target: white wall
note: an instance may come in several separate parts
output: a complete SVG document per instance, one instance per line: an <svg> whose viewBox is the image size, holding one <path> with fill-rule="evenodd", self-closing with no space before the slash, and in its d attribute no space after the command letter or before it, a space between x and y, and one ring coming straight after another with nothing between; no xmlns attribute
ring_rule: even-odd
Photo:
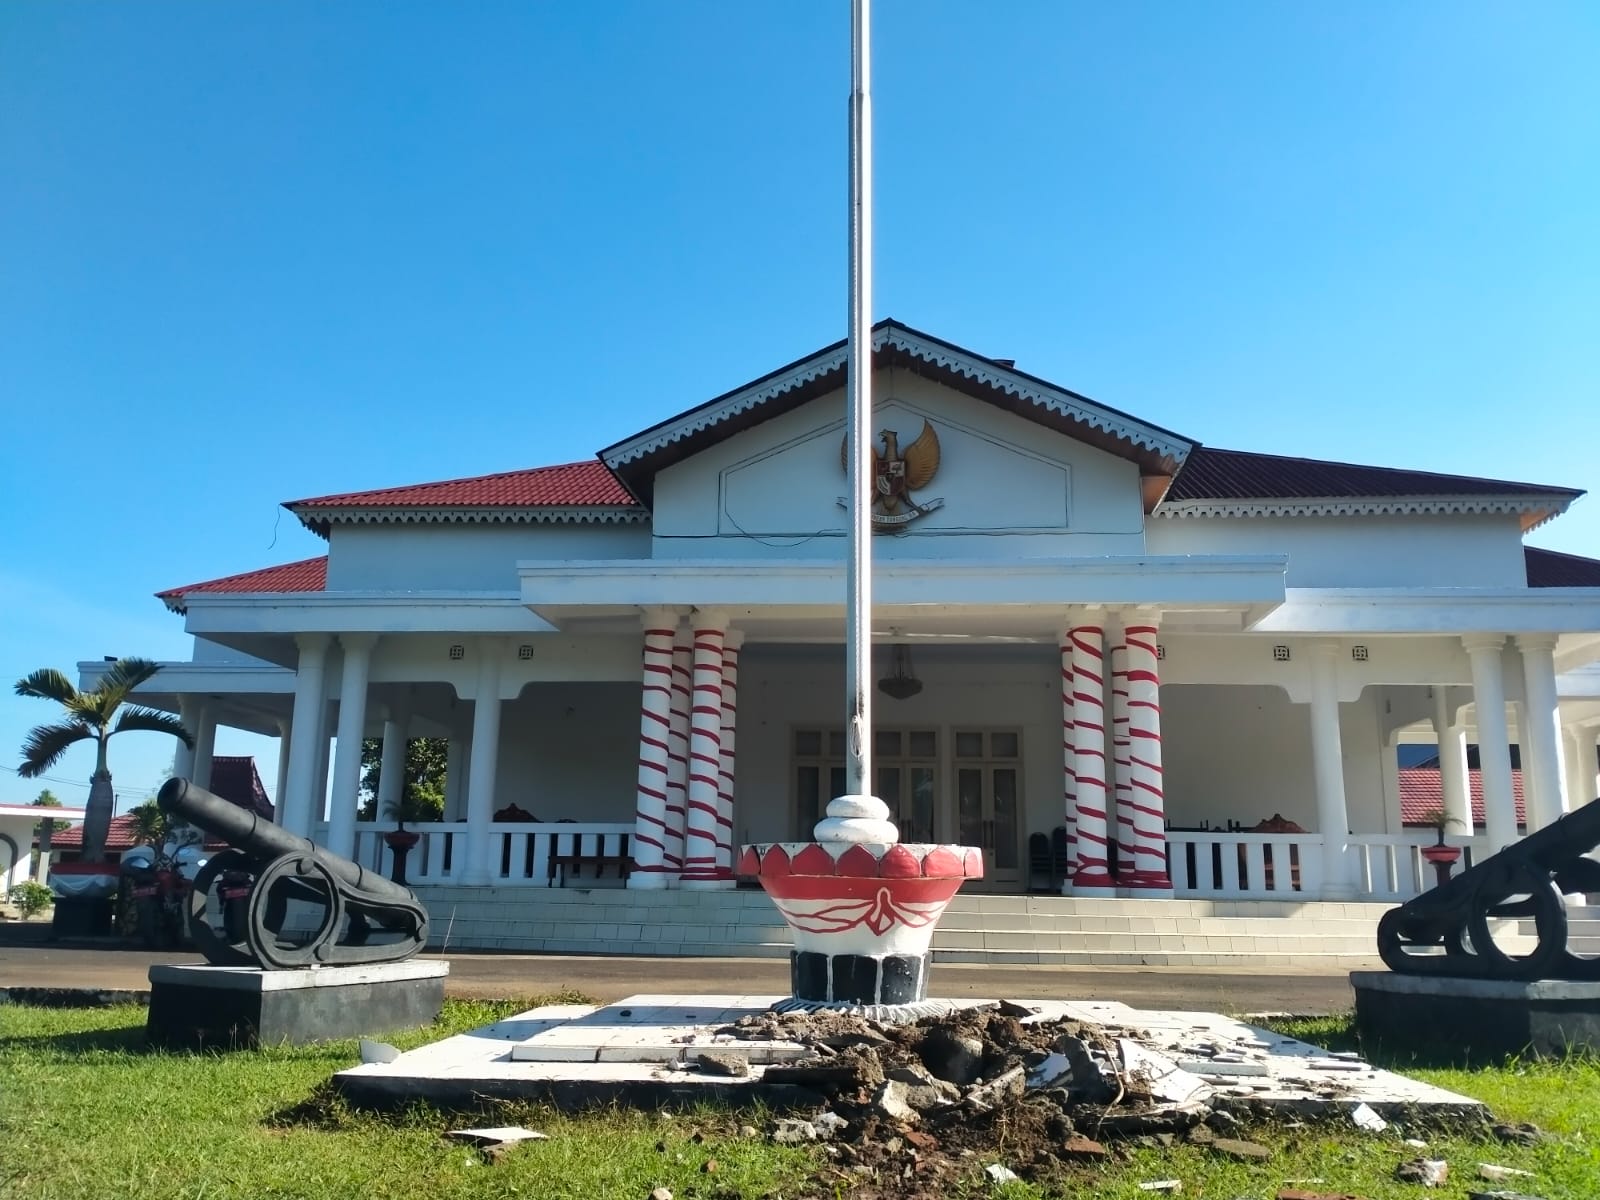
<svg viewBox="0 0 1600 1200"><path fill-rule="evenodd" d="M931 484L914 495L920 500L944 499L944 506L917 519L898 536L878 538L875 549L883 557L1138 554L1144 550L1142 502L1137 468L1129 462L907 372L884 370L877 373L874 430L894 429L903 452L931 420L941 444L941 465ZM845 397L840 390L736 435L657 475L655 487L655 552L658 557L834 557L843 553L845 476L841 461Z"/></svg>
<svg viewBox="0 0 1600 1200"><path fill-rule="evenodd" d="M194 637L191 661L197 663L234 665L261 668L277 668L279 664L251 656L239 650L199 637Z"/></svg>
<svg viewBox="0 0 1600 1200"><path fill-rule="evenodd" d="M638 755L640 688L639 684L530 684L518 697L503 706L495 810L513 803L545 820L571 819L584 822L632 822L635 812Z"/></svg>
<svg viewBox="0 0 1600 1200"><path fill-rule="evenodd" d="M1207 820L1215 827L1234 819L1246 828L1277 814L1314 833L1318 829L1308 704L1294 704L1281 688L1262 685L1164 685L1161 690L1164 788L1168 820L1176 826L1195 826ZM1373 691L1339 707L1347 807L1353 832L1378 833L1386 831L1379 717Z"/></svg>
<svg viewBox="0 0 1600 1200"><path fill-rule="evenodd" d="M1290 587L1348 588L1371 587L1525 587L1526 578L1518 517L1511 515L1461 516L1257 518L1153 518L1145 534L1149 552L1156 555L1243 554L1288 554L1287 583Z"/></svg>
<svg viewBox="0 0 1600 1200"><path fill-rule="evenodd" d="M331 531L328 576L328 590L383 590L516 591L519 585L514 564L523 559L646 558L650 553L650 535L647 525L544 524L338 526Z"/></svg>

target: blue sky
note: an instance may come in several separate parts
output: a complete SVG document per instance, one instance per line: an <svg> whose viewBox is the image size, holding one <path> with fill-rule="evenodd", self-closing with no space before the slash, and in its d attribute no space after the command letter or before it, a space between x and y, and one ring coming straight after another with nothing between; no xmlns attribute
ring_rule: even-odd
<svg viewBox="0 0 1600 1200"><path fill-rule="evenodd" d="M318 553L324 545L275 506L298 496L570 461L843 335L847 0L776 3L108 3L13 0L0 7L0 386L9 436L1 442L0 677L107 654L187 657L181 622L150 597L156 589ZM1211 444L1600 488L1600 221L1600 8L1586 3L992 5L879 0L876 13L877 315L894 317ZM161 738L130 734L111 762L125 803L159 784L171 752ZM1600 500L1591 497L1531 539L1551 548L1600 555ZM16 746L49 707L0 696L0 746ZM77 751L51 773L68 803L84 796L91 758ZM271 788L275 744L224 732L218 752L257 752ZM0 800L30 799L39 786L0 772Z"/></svg>

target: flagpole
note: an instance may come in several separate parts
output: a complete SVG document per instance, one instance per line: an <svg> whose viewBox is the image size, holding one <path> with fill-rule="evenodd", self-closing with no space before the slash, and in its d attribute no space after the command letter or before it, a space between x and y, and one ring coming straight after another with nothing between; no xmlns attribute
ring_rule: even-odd
<svg viewBox="0 0 1600 1200"><path fill-rule="evenodd" d="M871 633L871 505L876 485L871 427L872 319L872 159L870 79L870 0L852 0L852 87L850 99L849 232L849 282L847 356L847 436L849 447L850 526L848 530L846 664L847 712L846 795L872 796Z"/></svg>

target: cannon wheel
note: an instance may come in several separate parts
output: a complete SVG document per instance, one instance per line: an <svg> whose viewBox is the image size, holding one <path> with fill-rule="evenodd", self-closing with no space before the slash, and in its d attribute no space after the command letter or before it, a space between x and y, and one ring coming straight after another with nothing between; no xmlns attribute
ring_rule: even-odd
<svg viewBox="0 0 1600 1200"><path fill-rule="evenodd" d="M231 942L219 935L207 917L207 904L212 884L223 872L233 870L250 871L254 860L238 849L226 849L213 856L198 872L187 901L189 932L196 945L207 961L219 966L245 966L258 965L258 961L250 951L247 942Z"/></svg>
<svg viewBox="0 0 1600 1200"><path fill-rule="evenodd" d="M325 865L309 854L292 854L276 858L259 874L249 902L249 916L246 936L255 957L263 966L275 969L293 969L322 964L336 943L345 917L343 896L337 880ZM280 939L281 925L286 905L273 894L281 889L308 895L324 906L322 920L314 936L305 945L295 945ZM276 914L276 925L268 923L269 914Z"/></svg>
<svg viewBox="0 0 1600 1200"><path fill-rule="evenodd" d="M1468 917L1468 932L1472 948L1491 977L1526 980L1551 977L1553 969L1566 957L1567 917L1561 893L1547 872L1519 862L1511 865L1494 887L1481 889L1474 899ZM1530 907L1538 938L1537 947L1529 955L1509 955L1495 943L1489 928L1490 918L1522 915ZM1512 905L1505 903L1511 896L1526 894L1529 900ZM1506 909L1523 910L1509 913Z"/></svg>

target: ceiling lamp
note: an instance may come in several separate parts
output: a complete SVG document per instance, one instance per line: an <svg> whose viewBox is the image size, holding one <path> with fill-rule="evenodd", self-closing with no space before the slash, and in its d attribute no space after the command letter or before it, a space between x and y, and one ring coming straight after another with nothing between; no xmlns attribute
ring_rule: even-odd
<svg viewBox="0 0 1600 1200"><path fill-rule="evenodd" d="M909 648L906 644L896 644L891 647L891 674L878 682L879 690L893 699L904 700L916 695L923 690L923 683L914 675Z"/></svg>

